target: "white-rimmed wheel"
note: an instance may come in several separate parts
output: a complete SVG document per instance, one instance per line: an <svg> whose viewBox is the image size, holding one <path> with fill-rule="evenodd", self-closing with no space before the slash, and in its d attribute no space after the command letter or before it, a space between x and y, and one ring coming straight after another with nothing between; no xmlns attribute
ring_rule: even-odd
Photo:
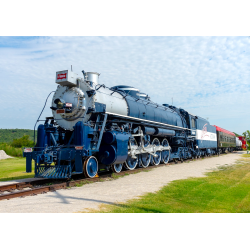
<svg viewBox="0 0 250 250"><path fill-rule="evenodd" d="M137 158L133 158L130 156L129 155L124 165L126 169L130 170L134 170L136 167L139 161L138 158L137 154L136 157Z"/></svg>
<svg viewBox="0 0 250 250"><path fill-rule="evenodd" d="M152 156L151 159L151 164L155 165L159 165L159 164L161 160L161 153L160 151L156 151L156 155L157 155L156 157ZM159 146L160 146L160 142L159 139L155 138L154 140L153 138L152 145Z"/></svg>
<svg viewBox="0 0 250 250"><path fill-rule="evenodd" d="M170 150L163 150L161 153L161 163L167 164L169 160L170 154ZM169 146L168 140L167 139L163 139L162 144L161 142L162 146L166 147Z"/></svg>
<svg viewBox="0 0 250 250"><path fill-rule="evenodd" d="M133 157L129 155L124 165L126 169L130 170L134 170L138 164L139 161L138 156L139 155L135 155L135 157ZM138 145L135 139L133 138L131 139L130 140L131 149L129 146L130 151L131 150L134 148L137 148L138 146Z"/></svg>
<svg viewBox="0 0 250 250"><path fill-rule="evenodd" d="M149 166L151 159L151 155L148 153L142 153L144 154L140 154L139 159L139 163L140 167L147 168Z"/></svg>
<svg viewBox="0 0 250 250"><path fill-rule="evenodd" d="M112 171L115 173L120 173L122 169L123 164L113 164L111 167Z"/></svg>
<svg viewBox="0 0 250 250"><path fill-rule="evenodd" d="M84 162L83 167L84 175L88 178L93 178L97 175L98 169L98 163L97 159L93 156L89 156Z"/></svg>
<svg viewBox="0 0 250 250"><path fill-rule="evenodd" d="M139 166L145 168L147 168L149 166L151 159L151 155L148 153L143 153L141 154L140 154L138 158L139 158ZM149 142L148 136L144 136L143 139L144 148L147 148L150 144L150 140Z"/></svg>

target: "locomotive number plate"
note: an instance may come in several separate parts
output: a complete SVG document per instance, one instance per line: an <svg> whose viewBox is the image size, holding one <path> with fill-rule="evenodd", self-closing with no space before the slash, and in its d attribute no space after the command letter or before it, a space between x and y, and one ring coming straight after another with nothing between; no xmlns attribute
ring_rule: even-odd
<svg viewBox="0 0 250 250"><path fill-rule="evenodd" d="M25 147L24 152L32 152L32 148L26 148Z"/></svg>
<svg viewBox="0 0 250 250"><path fill-rule="evenodd" d="M64 114L65 113L65 109L57 109L56 112L58 114Z"/></svg>

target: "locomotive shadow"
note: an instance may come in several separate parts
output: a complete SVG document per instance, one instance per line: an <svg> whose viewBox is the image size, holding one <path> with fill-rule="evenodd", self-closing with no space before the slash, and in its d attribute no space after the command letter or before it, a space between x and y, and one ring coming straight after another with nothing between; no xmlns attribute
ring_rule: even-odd
<svg viewBox="0 0 250 250"><path fill-rule="evenodd" d="M69 196L64 196L60 194L61 193L55 191L55 196L50 195L50 197L61 199L61 203L67 204L71 204L70 203L67 199L74 200L79 200L92 202L101 203L112 205L115 205L115 203L107 201L94 199L84 198Z"/></svg>
<svg viewBox="0 0 250 250"><path fill-rule="evenodd" d="M66 200L68 199L75 200L80 200L90 202L94 202L102 204L112 205L118 207L126 208L130 208L130 206L125 204L121 204L107 201L95 199L84 198L80 198L69 196L64 196L57 192L54 193L56 193L56 197L54 195L53 198L55 198L61 199L61 203L66 204L70 204L70 202ZM137 208L144 211L140 213L145 213L149 212L154 213L161 213L161 211L160 210L138 207L137 206L133 206L133 208Z"/></svg>

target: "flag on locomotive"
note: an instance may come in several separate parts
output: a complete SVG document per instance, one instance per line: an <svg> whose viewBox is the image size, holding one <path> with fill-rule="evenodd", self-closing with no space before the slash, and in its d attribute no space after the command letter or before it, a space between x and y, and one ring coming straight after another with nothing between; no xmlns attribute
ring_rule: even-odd
<svg viewBox="0 0 250 250"><path fill-rule="evenodd" d="M98 172L110 170L118 174L123 169L132 170L138 167L146 168L150 165L166 164L170 161L182 161L189 158L197 158L219 154L225 150L231 150L236 147L235 136L230 135L230 141L220 140L219 145L217 139L221 134L207 120L172 105L164 104L160 105L151 101L149 96L130 86L122 85L115 86L111 88L99 83L99 73L82 71L82 78L72 71L64 70L56 73L56 81L58 85L51 102L52 117L46 117L45 123L38 126L37 133L37 142L34 148L24 148L24 155L26 159L26 172L32 172L32 160L35 160L35 177L44 178L69 178L73 175L85 173L86 177L92 178L96 176Z"/></svg>

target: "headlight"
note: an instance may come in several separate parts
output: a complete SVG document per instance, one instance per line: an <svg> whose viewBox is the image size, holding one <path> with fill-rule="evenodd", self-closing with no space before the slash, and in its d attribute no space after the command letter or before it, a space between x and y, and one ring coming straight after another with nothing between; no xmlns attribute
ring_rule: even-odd
<svg viewBox="0 0 250 250"><path fill-rule="evenodd" d="M62 99L57 98L54 102L57 106L58 109L63 109L65 105L65 101Z"/></svg>

